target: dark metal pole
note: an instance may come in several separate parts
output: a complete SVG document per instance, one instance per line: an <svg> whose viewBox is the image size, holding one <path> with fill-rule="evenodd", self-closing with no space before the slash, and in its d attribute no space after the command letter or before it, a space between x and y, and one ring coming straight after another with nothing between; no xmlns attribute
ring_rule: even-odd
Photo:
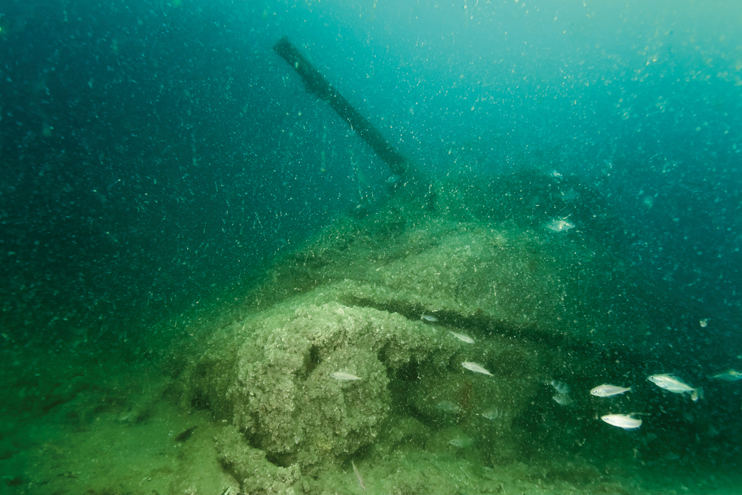
<svg viewBox="0 0 742 495"><path fill-rule="evenodd" d="M297 72L304 82L307 90L328 103L377 154L390 168L395 175L403 176L409 167L407 160L389 144L379 132L332 86L326 78L309 63L290 42L287 37L283 37L273 47L274 51L280 56Z"/></svg>

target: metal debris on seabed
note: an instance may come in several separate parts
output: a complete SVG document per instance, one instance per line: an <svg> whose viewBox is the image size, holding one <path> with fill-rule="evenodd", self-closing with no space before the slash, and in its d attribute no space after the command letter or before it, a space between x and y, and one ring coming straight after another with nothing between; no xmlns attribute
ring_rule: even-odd
<svg viewBox="0 0 742 495"><path fill-rule="evenodd" d="M656 374L654 375L650 375L647 379L659 387L673 393L682 394L687 393L691 393L691 399L695 402L699 400L699 398L703 398L703 391L702 387L695 388L688 385L678 378L669 374Z"/></svg>
<svg viewBox="0 0 742 495"><path fill-rule="evenodd" d="M729 369L725 371L714 375L709 376L709 378L714 379L725 381L735 381L742 380L742 372L733 369Z"/></svg>
<svg viewBox="0 0 742 495"><path fill-rule="evenodd" d="M608 384L604 384L596 387L590 390L590 394L597 397L605 398L614 396L619 395L632 390L631 387L626 388L618 386Z"/></svg>
<svg viewBox="0 0 742 495"><path fill-rule="evenodd" d="M475 342L472 338L464 334L459 333L451 331L449 332L456 338L466 343L470 344L474 344Z"/></svg>
<svg viewBox="0 0 742 495"><path fill-rule="evenodd" d="M487 370L480 365L472 362L463 362L462 365L465 368L469 370L477 373L484 374L490 376L494 376Z"/></svg>
<svg viewBox="0 0 742 495"><path fill-rule="evenodd" d="M337 380L342 381L348 381L361 380L361 378L357 376L347 372L342 371L338 371L330 374L331 377Z"/></svg>
<svg viewBox="0 0 742 495"><path fill-rule="evenodd" d="M629 414L612 414L601 416L601 420L611 425L627 430L636 429L640 427L642 423L642 419L633 417L638 413L633 413Z"/></svg>

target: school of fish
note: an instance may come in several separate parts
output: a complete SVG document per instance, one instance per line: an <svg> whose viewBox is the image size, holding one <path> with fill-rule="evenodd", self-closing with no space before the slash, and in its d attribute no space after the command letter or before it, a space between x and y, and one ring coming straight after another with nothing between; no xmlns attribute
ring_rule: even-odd
<svg viewBox="0 0 742 495"><path fill-rule="evenodd" d="M674 375L667 373L648 375L647 380L662 389L675 394L688 394L694 403L703 398L703 387L693 387ZM630 413L611 413L600 416L602 421L612 426L626 430L635 430L641 427L643 421L640 417L644 413L632 412ZM589 392L592 396L603 399L615 397L633 391L633 386L625 387L606 383L593 387ZM555 393L553 400L561 406L571 406L575 401L569 396L570 388L565 382L552 379L548 379L543 382L554 389ZM742 380L742 372L732 369L729 369L707 377L711 379L730 382ZM482 365L471 361L462 361L461 366L469 371L490 377L495 376ZM571 229L575 226L564 219L557 219L546 225L548 229L557 232ZM451 439L448 443L455 448L466 448L474 443L474 439L461 435ZM329 375L337 381L361 381L360 377L345 371L336 371ZM504 418L504 412L496 408L480 413L480 416L492 422ZM455 414L459 412L458 405L446 400L439 402L436 408L446 413ZM465 334L449 330L450 335L462 342L470 345L475 343L474 339ZM422 313L421 320L428 324L435 324L439 322L438 318L430 314ZM365 484L354 462L351 462L353 470L361 489L365 492Z"/></svg>

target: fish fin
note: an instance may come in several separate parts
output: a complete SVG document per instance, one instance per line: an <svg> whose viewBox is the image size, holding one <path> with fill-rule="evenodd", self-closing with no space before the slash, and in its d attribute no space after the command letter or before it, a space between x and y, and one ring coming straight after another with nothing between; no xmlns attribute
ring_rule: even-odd
<svg viewBox="0 0 742 495"><path fill-rule="evenodd" d="M694 389L691 396L692 400L695 402L704 397L703 388L704 387L699 387L695 389Z"/></svg>

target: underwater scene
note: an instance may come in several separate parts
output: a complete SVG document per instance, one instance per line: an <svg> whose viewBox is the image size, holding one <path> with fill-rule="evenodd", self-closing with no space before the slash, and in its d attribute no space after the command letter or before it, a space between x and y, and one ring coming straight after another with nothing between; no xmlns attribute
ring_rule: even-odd
<svg viewBox="0 0 742 495"><path fill-rule="evenodd" d="M2 0L0 15L0 495L323 494L742 494L742 3L737 0L398 0Z"/></svg>

